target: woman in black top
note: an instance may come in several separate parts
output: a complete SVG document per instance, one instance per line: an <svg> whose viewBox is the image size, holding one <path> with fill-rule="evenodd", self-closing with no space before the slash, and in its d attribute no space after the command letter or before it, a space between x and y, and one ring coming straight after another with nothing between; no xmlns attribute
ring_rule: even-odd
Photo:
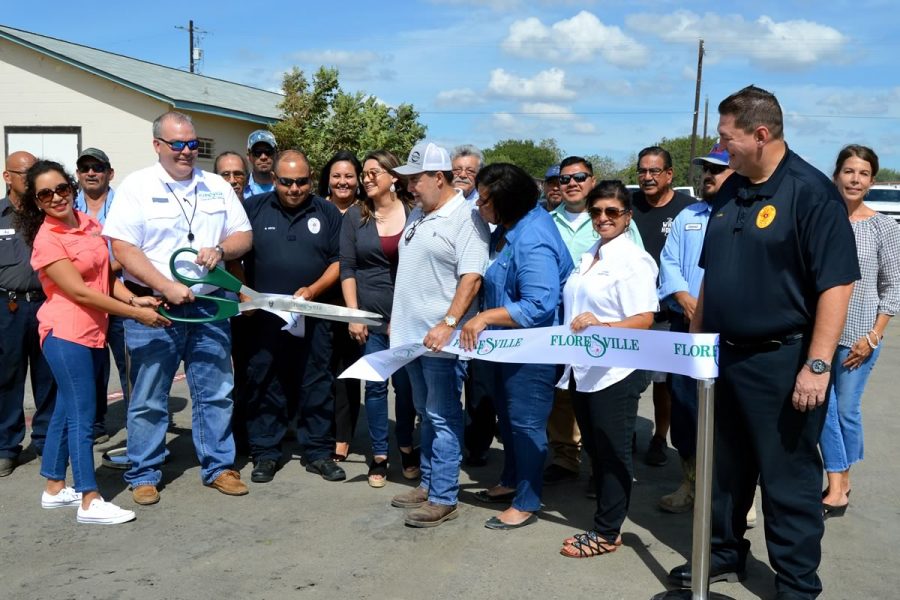
<svg viewBox="0 0 900 600"><path fill-rule="evenodd" d="M365 189L365 201L349 207L343 219L340 249L340 272L342 289L347 306L391 316L394 284L398 261L398 245L410 208L404 183L391 171L401 163L393 154L384 149L370 153L365 157L360 180ZM383 487L386 481L388 448L387 382L366 382L365 387L365 402L373 454L367 481L373 487ZM395 391L396 435L403 465L403 476L407 479L419 478L418 458L413 451L412 438L415 417L409 380L402 368L392 376ZM384 325L370 327L360 324L348 324L348 336L364 347L364 353L369 354L389 348L390 323L386 321Z"/></svg>

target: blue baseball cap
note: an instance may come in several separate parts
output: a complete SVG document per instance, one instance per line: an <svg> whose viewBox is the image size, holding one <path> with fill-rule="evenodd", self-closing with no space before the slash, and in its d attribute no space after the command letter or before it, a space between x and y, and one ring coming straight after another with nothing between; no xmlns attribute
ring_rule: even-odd
<svg viewBox="0 0 900 600"><path fill-rule="evenodd" d="M558 178L560 175L560 168L559 163L548 168L545 174L544 180L546 181L553 178Z"/></svg>
<svg viewBox="0 0 900 600"><path fill-rule="evenodd" d="M277 149L277 144L274 135L270 132L266 130L256 130L249 135L247 145L248 151L252 149L255 144L260 143L264 143L268 145L273 149Z"/></svg>
<svg viewBox="0 0 900 600"><path fill-rule="evenodd" d="M706 156L693 158L692 163L696 165L700 165L704 162L721 166L728 166L730 158L728 153L724 146L721 142L717 141Z"/></svg>

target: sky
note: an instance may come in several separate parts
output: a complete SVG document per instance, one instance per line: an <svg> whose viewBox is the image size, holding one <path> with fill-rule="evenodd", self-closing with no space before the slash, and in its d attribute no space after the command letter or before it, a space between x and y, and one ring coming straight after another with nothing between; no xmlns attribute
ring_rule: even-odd
<svg viewBox="0 0 900 600"><path fill-rule="evenodd" d="M604 154L624 164L640 149L664 138L691 134L699 39L705 42L698 133L704 132L704 100L709 99L708 130L712 136L718 119L716 106L723 98L751 83L776 93L785 115L785 137L790 147L829 175L839 148L851 142L874 147L884 167L900 169L900 83L896 61L900 53L900 23L895 0L760 0L737 3L655 0L537 0L439 0L363 2L287 2L245 3L164 1L149 3L111 3L89 6L82 3L48 3L38 12L27 2L3 7L1 24L177 68L188 68L188 35L183 29L191 18L200 30L201 74L277 91L284 72L296 65L310 76L321 65L338 67L342 88L372 94L388 104L413 103L432 140L449 147L464 143L488 148L501 139L554 139L566 154Z"/></svg>

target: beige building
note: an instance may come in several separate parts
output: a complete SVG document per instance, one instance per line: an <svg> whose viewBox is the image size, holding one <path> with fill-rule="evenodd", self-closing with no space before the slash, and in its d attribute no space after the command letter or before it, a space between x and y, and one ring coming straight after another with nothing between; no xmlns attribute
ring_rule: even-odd
<svg viewBox="0 0 900 600"><path fill-rule="evenodd" d="M277 121L280 114L277 105L283 97L279 94L183 71L0 25L0 123L3 127L3 157L16 150L27 150L39 157L58 160L73 172L78 153L86 147L98 147L108 154L119 181L131 172L157 161L151 142L151 122L165 111L175 109L193 117L201 144L199 166L212 171L212 160L220 151L231 150L245 153L248 133Z"/></svg>

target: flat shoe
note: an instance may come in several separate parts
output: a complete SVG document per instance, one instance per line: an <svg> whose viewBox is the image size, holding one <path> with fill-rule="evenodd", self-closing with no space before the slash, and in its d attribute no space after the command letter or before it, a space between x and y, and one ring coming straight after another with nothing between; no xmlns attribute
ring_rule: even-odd
<svg viewBox="0 0 900 600"><path fill-rule="evenodd" d="M529 517L520 523L516 524L509 524L502 521L497 517L492 517L484 523L486 528L494 530L510 530L520 528L534 523L538 521L538 518L536 514L531 514Z"/></svg>
<svg viewBox="0 0 900 600"><path fill-rule="evenodd" d="M844 516L849 505L849 501L848 503L843 505L837 506L823 503L823 515L824 519L835 517L840 517Z"/></svg>
<svg viewBox="0 0 900 600"><path fill-rule="evenodd" d="M508 503L512 502L516 494L515 492L508 492L494 495L490 494L488 490L481 490L474 493L474 497L478 500L485 503Z"/></svg>
<svg viewBox="0 0 900 600"><path fill-rule="evenodd" d="M331 459L321 459L307 463L306 467L306 471L320 475L325 481L341 481L346 479L346 474L344 470Z"/></svg>

